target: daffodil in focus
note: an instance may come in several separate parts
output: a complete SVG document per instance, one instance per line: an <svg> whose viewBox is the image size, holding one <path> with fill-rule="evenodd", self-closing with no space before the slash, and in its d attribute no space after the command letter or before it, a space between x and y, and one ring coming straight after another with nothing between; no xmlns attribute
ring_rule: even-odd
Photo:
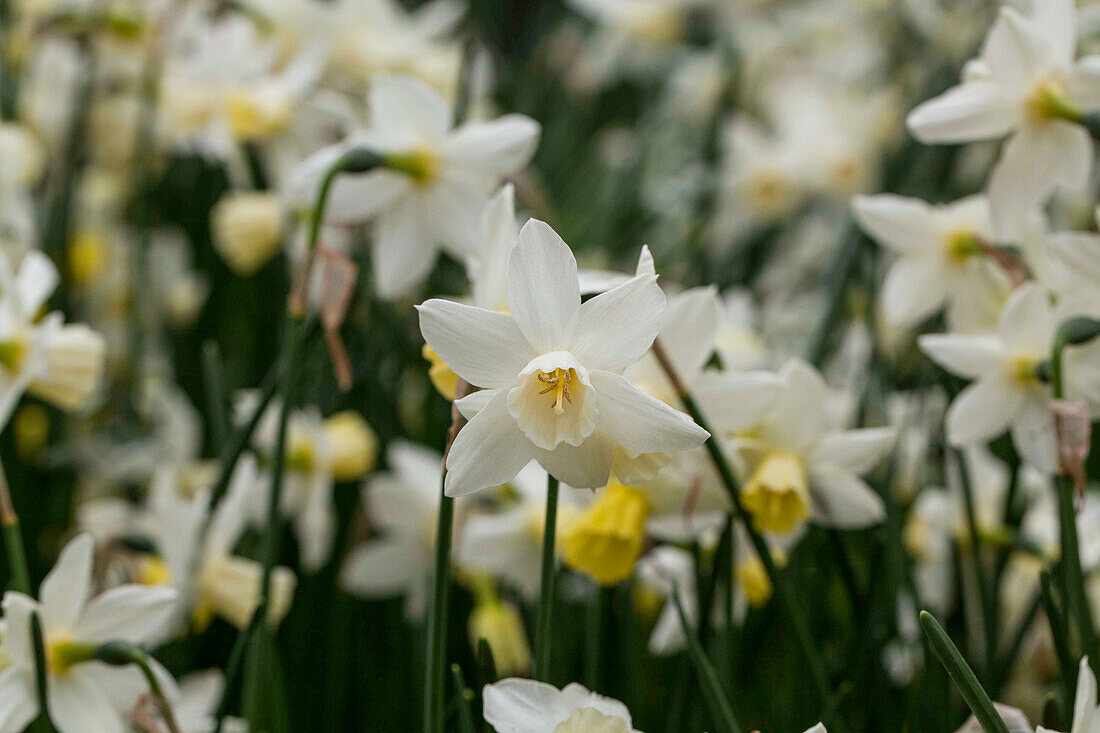
<svg viewBox="0 0 1100 733"><path fill-rule="evenodd" d="M783 387L773 401L754 410L745 405L736 418L741 424L731 446L746 466L741 500L757 528L766 532L791 533L808 519L827 526L849 529L866 527L881 521L885 515L882 500L859 476L873 468L893 445L895 432L890 428L874 428L844 431L829 430L826 420L826 386L820 374L804 362L792 360L779 372ZM755 380L754 375L746 374L742 379Z"/></svg>
<svg viewBox="0 0 1100 733"><path fill-rule="evenodd" d="M326 211L326 222L339 223L373 221L371 264L379 294L388 299L408 292L426 276L441 249L461 259L475 252L480 218L493 188L505 177L525 166L535 151L541 127L523 115L508 115L489 122L470 121L455 127L450 106L438 93L413 78L381 74L372 81L369 96L371 127L355 133L339 145L321 150L302 164L301 195L311 205L322 176L347 149L361 147L383 156L384 168L360 175L343 175L334 183Z"/></svg>
<svg viewBox="0 0 1100 733"><path fill-rule="evenodd" d="M447 462L446 492L455 497L509 482L532 458L569 486L588 488L606 485L617 445L636 454L688 449L700 445L708 435L683 414L636 389L620 372L643 356L658 333L665 300L653 274L643 274L581 305L576 263L568 247L547 224L532 220L525 225L508 261L509 315L434 298L419 306L421 329L427 343L462 379L483 389L459 401L459 408L471 418L452 445Z"/></svg>
<svg viewBox="0 0 1100 733"><path fill-rule="evenodd" d="M560 690L546 683L525 679L509 678L485 686L483 690L483 715L486 722L498 733L619 733L635 733L629 711L622 702L596 694L576 683L571 683Z"/></svg>
<svg viewBox="0 0 1100 733"><path fill-rule="evenodd" d="M110 667L94 660L95 647L111 640L140 644L148 642L166 621L176 603L176 591L167 587L120 586L91 598L94 543L89 535L81 535L68 543L40 588L38 601L16 591L8 591L3 598L5 628L0 648L12 664L0 674L0 728L15 731L24 729L40 712L36 680L35 652L31 627L33 615L37 613L41 621L46 664L46 695L49 719L61 733L107 733L125 730L128 712L148 688L136 667ZM169 674L153 661L157 675L166 678Z"/></svg>
<svg viewBox="0 0 1100 733"><path fill-rule="evenodd" d="M1009 6L1002 6L978 56L964 67L961 83L910 112L907 125L916 138L927 143L956 143L1009 137L989 181L989 197L999 230L1006 233L1016 230L1022 220L1058 186L1074 189L1083 189L1092 166L1093 150L1088 131L1079 124L1082 113L1100 104L1100 77L1096 56L1075 60L1078 18L1074 0L1049 0L1034 3L1028 16Z"/></svg>

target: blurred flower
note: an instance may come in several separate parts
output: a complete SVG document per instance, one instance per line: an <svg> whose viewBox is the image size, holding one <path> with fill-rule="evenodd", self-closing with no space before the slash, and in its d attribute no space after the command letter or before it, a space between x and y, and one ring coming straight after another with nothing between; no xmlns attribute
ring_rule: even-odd
<svg viewBox="0 0 1100 733"><path fill-rule="evenodd" d="M629 711L621 702L595 694L575 682L559 690L549 684L527 679L509 678L485 686L482 693L484 704L483 715L486 722L500 733L522 730L526 733L581 733L585 731L597 731L609 733L637 733L633 728Z"/></svg>
<svg viewBox="0 0 1100 733"><path fill-rule="evenodd" d="M224 196L212 210L211 219L212 234L215 247L232 271L240 277L248 277L254 274L278 252L281 246L282 226L282 208L277 194L269 192L231 191Z"/></svg>
<svg viewBox="0 0 1100 733"><path fill-rule="evenodd" d="M1096 678L1089 664L1088 656L1080 660L1072 723L1069 733L1092 733L1100 722L1100 709L1097 704L1097 687ZM1055 733L1042 726L1039 726L1036 733Z"/></svg>
<svg viewBox="0 0 1100 733"><path fill-rule="evenodd" d="M176 602L176 591L165 587L120 586L90 599L94 543L89 535L81 535L69 542L41 586L38 601L14 590L6 592L3 599L5 629L0 646L12 665L0 674L0 693L5 701L1 714L4 729L23 730L39 713L34 644L31 627L33 613L40 616L46 662L48 718L63 733L122 730L125 726L125 715L147 688L140 671L135 667L110 667L95 661L94 647L109 641L124 641L139 644L149 641L165 622ZM158 676L168 677L168 673L153 661Z"/></svg>

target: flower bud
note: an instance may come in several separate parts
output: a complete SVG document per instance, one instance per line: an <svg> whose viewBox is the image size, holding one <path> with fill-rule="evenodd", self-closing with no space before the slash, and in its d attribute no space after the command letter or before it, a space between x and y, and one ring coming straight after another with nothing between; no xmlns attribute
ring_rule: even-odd
<svg viewBox="0 0 1100 733"><path fill-rule="evenodd" d="M368 423L356 412L348 410L331 416L325 420L325 433L332 450L332 474L335 481L354 481L362 478L376 466L378 443L377 436Z"/></svg>
<svg viewBox="0 0 1100 733"><path fill-rule="evenodd" d="M276 254L280 247L282 228L282 207L276 194L266 192L236 191L225 195L214 207L211 222L215 247L231 270L240 277L248 277L254 274Z"/></svg>
<svg viewBox="0 0 1100 733"><path fill-rule="evenodd" d="M62 327L47 345L47 368L46 375L30 384L28 391L65 410L76 410L84 407L100 385L105 366L106 344L104 336L83 324L69 324Z"/></svg>
<svg viewBox="0 0 1100 733"><path fill-rule="evenodd" d="M1084 316L1077 316L1068 319L1062 323L1058 330L1057 337L1058 343L1069 346L1078 345L1083 345L1100 335L1100 320Z"/></svg>

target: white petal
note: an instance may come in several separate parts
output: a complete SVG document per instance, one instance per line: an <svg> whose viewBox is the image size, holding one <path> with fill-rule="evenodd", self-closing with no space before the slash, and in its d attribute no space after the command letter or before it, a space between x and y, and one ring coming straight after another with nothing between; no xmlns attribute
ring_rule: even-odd
<svg viewBox="0 0 1100 733"><path fill-rule="evenodd" d="M389 131L411 131L427 141L438 141L451 127L451 110L446 101L435 91L418 79L387 74L378 74L372 78L369 96L370 113L372 126Z"/></svg>
<svg viewBox="0 0 1100 733"><path fill-rule="evenodd" d="M900 252L911 253L927 250L938 245L938 230L932 206L923 200L888 194L870 196L856 196L853 200L853 209L857 220L865 232L880 245Z"/></svg>
<svg viewBox="0 0 1100 733"><path fill-rule="evenodd" d="M890 268L882 286L881 301L883 312L887 320L899 326L907 327L916 325L943 306L947 293L947 277L940 258L934 255L900 257Z"/></svg>
<svg viewBox="0 0 1100 733"><path fill-rule="evenodd" d="M965 388L951 403L946 416L947 438L952 445L963 446L991 439L1003 433L1014 421L1023 403L1023 397L1018 389L1013 388L1005 377L997 376L979 381Z"/></svg>
<svg viewBox="0 0 1100 733"><path fill-rule="evenodd" d="M495 389L514 385L519 373L536 354L510 316L479 308L441 299L432 299L417 307L421 330L426 342L453 371L472 385Z"/></svg>
<svg viewBox="0 0 1100 733"><path fill-rule="evenodd" d="M362 175L340 175L333 183L325 208L324 221L330 224L357 224L367 221L395 203L398 199L409 191L411 186L407 176L390 170L378 170Z"/></svg>
<svg viewBox="0 0 1100 733"><path fill-rule="evenodd" d="M426 192L420 210L425 217L424 226L432 240L441 244L451 254L458 259L465 259L476 253L479 244L481 215L488 203L488 197L480 186L465 180L442 180Z"/></svg>
<svg viewBox="0 0 1100 733"><path fill-rule="evenodd" d="M1011 7L1001 6L998 17L989 31L981 52L981 58L989 70L992 80L1006 89L1023 92L1036 75L1049 71L1053 61L1051 45L1035 24Z"/></svg>
<svg viewBox="0 0 1100 733"><path fill-rule="evenodd" d="M461 429L451 448L447 459L446 492L448 496L460 496L503 484L512 479L534 456L534 446L520 430L507 409L507 392L501 391L482 411Z"/></svg>
<svg viewBox="0 0 1100 733"><path fill-rule="evenodd" d="M866 428L835 433L824 436L813 448L810 458L812 463L824 463L857 475L862 475L878 464L894 445L896 438L896 431L892 428Z"/></svg>
<svg viewBox="0 0 1100 733"><path fill-rule="evenodd" d="M799 450L813 443L821 433L823 423L826 393L826 386L821 375L814 367L799 359L792 359L781 370L784 386L780 395L767 419L765 427L766 437L790 449Z"/></svg>
<svg viewBox="0 0 1100 733"><path fill-rule="evenodd" d="M1055 472L1058 466L1058 451L1054 420L1047 400L1033 397L1019 413L1012 428L1013 444L1024 460L1043 473L1050 474Z"/></svg>
<svg viewBox="0 0 1100 733"><path fill-rule="evenodd" d="M61 733L124 733L126 728L120 716L104 693L97 685L91 672L78 665L62 676L52 678L48 700L50 718Z"/></svg>
<svg viewBox="0 0 1100 733"><path fill-rule="evenodd" d="M958 334L927 334L919 337L918 344L922 351L943 368L957 375L973 379L1003 368L1006 356L1000 339L989 336L974 336Z"/></svg>
<svg viewBox="0 0 1100 733"><path fill-rule="evenodd" d="M546 683L533 680L513 678L486 685L483 691L483 715L485 722L492 726L497 733L531 733L535 731L551 731L565 717L560 715L559 690Z"/></svg>
<svg viewBox="0 0 1100 733"><path fill-rule="evenodd" d="M827 471L811 474L811 495L813 503L813 513L816 521L826 526L842 529L860 529L879 523L885 518L885 507L881 498L861 479L854 475L840 471Z"/></svg>
<svg viewBox="0 0 1100 733"><path fill-rule="evenodd" d="M782 391L784 383L779 375L769 372L758 371L754 372L708 372L703 374L693 390L696 401L707 420L716 431L725 433L745 430L762 422Z"/></svg>
<svg viewBox="0 0 1100 733"><path fill-rule="evenodd" d="M1036 127L1029 126L1020 129L1003 147L999 161L991 173L988 187L989 197L999 234L1006 235L1024 230L1026 219L1036 207L1042 205L1058 184L1073 190L1082 190L1086 185L1093 158L1092 144L1088 132L1078 125L1066 122L1055 121Z"/></svg>
<svg viewBox="0 0 1100 733"><path fill-rule="evenodd" d="M937 143L964 142L998 138L1010 132L1018 123L1018 112L1002 93L996 84L988 80L974 80L955 86L939 96L925 102L914 109L907 118L907 126L915 138L926 144Z"/></svg>
<svg viewBox="0 0 1100 733"><path fill-rule="evenodd" d="M39 310L56 288L59 281L59 275L51 259L41 250L31 249L24 257L20 264L16 284L21 307L27 315L33 315Z"/></svg>
<svg viewBox="0 0 1100 733"><path fill-rule="evenodd" d="M1097 700L1097 683L1096 678L1089 664L1088 656L1083 656L1080 662L1076 693L1074 702L1073 727L1074 732L1080 730L1084 733L1091 733L1092 728L1085 728L1083 723L1096 714Z"/></svg>
<svg viewBox="0 0 1100 733"><path fill-rule="evenodd" d="M383 539L361 544L349 553L340 571L339 582L341 588L365 598L375 598L395 596L404 593L412 584L426 582L427 578L423 576L424 567L416 561L421 553L419 548L407 541Z"/></svg>
<svg viewBox="0 0 1100 733"><path fill-rule="evenodd" d="M1045 38L1050 45L1050 53L1060 65L1067 66L1072 63L1078 39L1077 12L1074 0L1045 0L1032 3L1031 17L1036 31Z"/></svg>
<svg viewBox="0 0 1100 733"><path fill-rule="evenodd" d="M1010 353L1025 352L1038 357L1045 357L1051 348L1057 325L1055 319L1054 309L1044 288L1039 284L1032 282L1017 288L1005 303L999 322L999 331L1006 348Z"/></svg>
<svg viewBox="0 0 1100 733"><path fill-rule="evenodd" d="M2 640L4 653L15 663L24 668L33 669L35 657L31 626L32 614L40 608L35 600L21 593L9 590L3 597L3 608L5 624Z"/></svg>
<svg viewBox="0 0 1100 733"><path fill-rule="evenodd" d="M162 629L172 615L178 599L177 591L170 587L131 585L117 586L98 596L90 602L72 632L75 639L95 643L116 639L142 644Z"/></svg>
<svg viewBox="0 0 1100 733"><path fill-rule="evenodd" d="M465 124L453 132L443 144L442 151L447 162L486 176L497 178L511 174L521 169L531 160L539 141L540 127L538 123L524 115L510 114L489 122L472 122Z"/></svg>
<svg viewBox="0 0 1100 733"><path fill-rule="evenodd" d="M24 730L39 713L39 708L34 680L31 670L11 667L0 674L0 731L11 733Z"/></svg>
<svg viewBox="0 0 1100 733"><path fill-rule="evenodd" d="M635 453L651 453L665 451L685 450L699 446L709 437L709 433L695 424L690 417L655 398L640 391L621 375L603 371L592 371L591 377L598 401L599 413L598 422L616 442L624 448Z"/></svg>
<svg viewBox="0 0 1100 733"><path fill-rule="evenodd" d="M619 371L640 359L649 349L658 334L665 309L665 297L654 275L640 275L625 283L594 297L581 306L577 341L571 350L578 360L588 368Z"/></svg>
<svg viewBox="0 0 1100 733"><path fill-rule="evenodd" d="M68 542L62 551L56 564L43 581L40 591L43 627L47 632L57 629L69 631L80 616L87 602L91 587L94 541L90 535L82 534Z"/></svg>
<svg viewBox="0 0 1100 733"><path fill-rule="evenodd" d="M1073 102L1086 109L1093 109L1100 105L1100 55L1091 55L1078 59L1067 83L1067 95Z"/></svg>
<svg viewBox="0 0 1100 733"><path fill-rule="evenodd" d="M713 355L720 307L717 289L711 286L690 289L669 298L659 336L667 354L677 372L686 383L691 384Z"/></svg>
<svg viewBox="0 0 1100 733"><path fill-rule="evenodd" d="M466 420L470 420L489 404L492 398L498 394L496 390L484 389L473 392L465 397L455 401L454 404Z"/></svg>
<svg viewBox="0 0 1100 733"><path fill-rule="evenodd" d="M607 484L616 449L616 442L602 430L598 428L580 446L576 447L563 443L552 451L536 449L535 458L544 469L562 482L576 488L599 488Z"/></svg>
<svg viewBox="0 0 1100 733"><path fill-rule="evenodd" d="M371 248L371 264L378 293L382 298L391 298L408 293L428 275L436 258L437 246L423 226L424 221L416 196L406 196L397 205L379 215L374 228L374 236Z"/></svg>
<svg viewBox="0 0 1100 733"><path fill-rule="evenodd" d="M508 271L508 295L511 314L531 345L540 353L571 349L573 345L580 312L580 295L576 261L568 246L546 223L532 219L525 224L521 231L516 245L509 254Z"/></svg>

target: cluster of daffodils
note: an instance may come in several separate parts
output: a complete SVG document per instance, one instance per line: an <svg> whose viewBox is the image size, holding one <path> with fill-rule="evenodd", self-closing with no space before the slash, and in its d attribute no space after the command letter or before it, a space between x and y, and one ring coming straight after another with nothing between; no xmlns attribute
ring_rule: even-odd
<svg viewBox="0 0 1100 733"><path fill-rule="evenodd" d="M1094 730L1100 722L1093 662L1100 659L1100 520L1093 424L1100 414L1100 219L1094 147L1100 136L1099 7L1086 0L906 0L568 0L564 3L446 0L15 0L0 3L0 510L6 571L0 625L0 730L78 733L354 730L634 733L649 731Z"/></svg>

